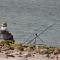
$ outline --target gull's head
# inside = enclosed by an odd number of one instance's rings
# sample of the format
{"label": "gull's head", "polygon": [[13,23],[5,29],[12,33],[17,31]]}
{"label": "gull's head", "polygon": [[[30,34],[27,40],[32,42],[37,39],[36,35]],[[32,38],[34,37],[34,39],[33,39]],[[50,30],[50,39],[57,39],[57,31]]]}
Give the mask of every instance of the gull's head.
{"label": "gull's head", "polygon": [[7,27],[7,22],[4,22],[0,25],[3,27]]}

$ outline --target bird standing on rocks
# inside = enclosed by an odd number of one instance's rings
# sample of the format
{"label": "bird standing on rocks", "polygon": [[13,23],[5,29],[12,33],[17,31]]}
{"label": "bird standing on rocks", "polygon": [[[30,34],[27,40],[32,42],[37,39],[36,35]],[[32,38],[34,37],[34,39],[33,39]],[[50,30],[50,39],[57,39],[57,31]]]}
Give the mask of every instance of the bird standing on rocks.
{"label": "bird standing on rocks", "polygon": [[4,40],[14,40],[13,37],[13,35],[8,31],[7,24],[8,23],[4,22],[1,24],[0,33],[0,38]]}

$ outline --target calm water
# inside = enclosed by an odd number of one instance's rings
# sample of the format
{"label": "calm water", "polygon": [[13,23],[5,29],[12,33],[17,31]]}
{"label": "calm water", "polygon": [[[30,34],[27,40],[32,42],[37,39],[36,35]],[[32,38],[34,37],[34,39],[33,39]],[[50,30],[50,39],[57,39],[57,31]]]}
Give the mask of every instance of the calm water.
{"label": "calm water", "polygon": [[[48,26],[54,23],[57,23],[52,27],[48,29],[48,30],[44,32],[45,33],[39,36],[39,37],[47,43],[50,44],[48,43],[56,45],[60,45],[60,0],[0,0],[0,23],[4,22],[2,21],[7,21],[9,30],[10,30],[10,33],[11,31],[14,36],[14,39],[17,41],[24,41],[28,39],[29,40],[34,38],[34,36],[35,38],[34,33],[38,33],[38,34]],[[37,42],[39,42],[39,38],[37,38]],[[41,44],[41,41],[40,42]]]}

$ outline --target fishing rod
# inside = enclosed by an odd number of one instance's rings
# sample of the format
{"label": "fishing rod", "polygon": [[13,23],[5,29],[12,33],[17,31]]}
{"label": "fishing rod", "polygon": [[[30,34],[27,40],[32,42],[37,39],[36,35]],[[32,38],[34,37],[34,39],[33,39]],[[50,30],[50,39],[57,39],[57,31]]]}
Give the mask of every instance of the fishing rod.
{"label": "fishing rod", "polygon": [[[45,29],[39,34],[36,36],[31,40],[26,44],[32,43],[31,42],[42,34],[54,25],[57,23],[55,23],[49,26]],[[43,41],[42,40],[42,42],[43,42]]]}
{"label": "fishing rod", "polygon": [[24,45],[27,41],[28,43],[29,38],[33,35],[34,35],[34,33],[32,34],[28,37],[26,41],[23,42]]}

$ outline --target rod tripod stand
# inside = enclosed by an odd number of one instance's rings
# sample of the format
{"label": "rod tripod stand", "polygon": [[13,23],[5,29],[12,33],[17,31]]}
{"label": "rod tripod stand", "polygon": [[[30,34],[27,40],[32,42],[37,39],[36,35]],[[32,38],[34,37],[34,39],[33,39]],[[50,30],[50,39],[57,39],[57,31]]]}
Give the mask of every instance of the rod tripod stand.
{"label": "rod tripod stand", "polygon": [[36,32],[35,35],[36,38],[30,42],[30,43],[34,41],[34,45],[37,45],[37,38],[42,42],[44,42],[38,35]]}
{"label": "rod tripod stand", "polygon": [[[35,37],[32,40],[28,41],[29,42],[25,41],[25,42],[27,42],[27,44],[32,43],[34,41],[34,43],[36,45],[37,43],[36,42],[37,42],[37,38],[39,38],[41,42],[45,42],[39,36],[42,34],[54,25],[55,25],[55,23],[51,25],[49,25],[47,28],[43,30],[40,34],[35,33]],[[34,40],[35,40],[35,41]]]}

